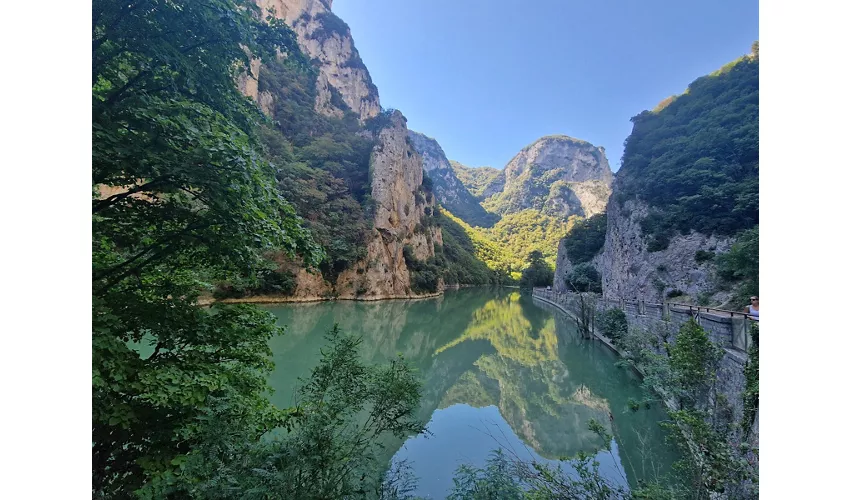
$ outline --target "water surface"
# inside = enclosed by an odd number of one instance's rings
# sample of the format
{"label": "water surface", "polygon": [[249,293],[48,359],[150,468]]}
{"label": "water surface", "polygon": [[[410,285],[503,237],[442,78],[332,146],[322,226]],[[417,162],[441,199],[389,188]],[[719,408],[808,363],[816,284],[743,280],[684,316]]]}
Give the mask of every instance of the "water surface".
{"label": "water surface", "polygon": [[[340,301],[267,307],[287,329],[286,334],[271,341],[276,369],[269,382],[276,389],[271,401],[280,407],[292,406],[299,377],[306,377],[318,361],[325,334],[336,322],[346,332],[362,336],[361,354],[367,362],[383,363],[401,353],[419,372],[424,384],[419,418],[427,422],[432,436],[415,436],[391,446],[392,460],[407,460],[419,478],[419,495],[442,499],[450,490],[454,471],[462,462],[481,467],[496,447],[525,459],[555,462],[583,451],[597,457],[602,473],[615,483],[634,486],[639,479],[652,479],[657,469],[668,469],[671,457],[658,424],[665,416],[657,407],[633,412],[628,407],[629,399],[640,399],[639,378],[630,370],[616,366],[617,356],[600,343],[579,337],[574,321],[549,305],[513,290],[475,288],[449,291],[434,299],[369,302]],[[603,424],[614,438],[608,451],[603,440],[587,428],[591,418]]]}

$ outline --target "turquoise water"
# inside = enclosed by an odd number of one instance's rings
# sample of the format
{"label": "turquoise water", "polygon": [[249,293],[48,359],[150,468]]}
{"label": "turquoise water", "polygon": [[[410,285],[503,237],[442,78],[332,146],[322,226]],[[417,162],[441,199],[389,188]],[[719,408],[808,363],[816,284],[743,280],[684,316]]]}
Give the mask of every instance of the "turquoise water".
{"label": "turquoise water", "polygon": [[[632,412],[628,407],[629,399],[641,399],[638,377],[630,370],[615,366],[617,356],[600,343],[579,337],[574,321],[549,305],[513,290],[473,288],[445,292],[444,296],[432,299],[371,302],[346,301],[266,306],[287,329],[286,334],[271,341],[276,369],[269,382],[276,389],[271,401],[281,407],[292,406],[299,377],[306,377],[317,362],[326,331],[336,323],[346,332],[362,336],[361,354],[367,362],[383,363],[400,353],[417,369],[424,383],[419,418],[428,422],[429,436],[413,436],[389,449],[394,461],[406,460],[419,480],[417,495],[442,499],[450,490],[455,469],[464,463],[481,467],[496,447],[523,459],[551,462],[583,452],[597,456],[602,473],[614,483],[634,486],[639,479],[650,479],[669,468],[672,457],[658,423],[665,415],[658,407]],[[608,452],[602,439],[587,428],[591,418],[603,424],[614,438]]]}

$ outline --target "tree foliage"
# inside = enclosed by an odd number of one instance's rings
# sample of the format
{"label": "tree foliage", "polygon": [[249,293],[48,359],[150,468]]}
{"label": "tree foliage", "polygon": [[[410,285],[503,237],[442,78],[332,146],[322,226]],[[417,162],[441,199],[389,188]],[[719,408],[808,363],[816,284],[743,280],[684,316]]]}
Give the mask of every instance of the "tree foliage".
{"label": "tree foliage", "polygon": [[271,57],[278,49],[290,55],[294,64],[300,57],[293,33],[276,21],[262,22],[252,2],[217,0],[201,3],[150,0],[132,3],[97,1],[93,3],[92,150],[92,267],[93,279],[92,362],[92,484],[94,497],[124,497],[175,482],[187,458],[218,426],[208,418],[215,400],[222,418],[239,420],[244,433],[255,437],[287,420],[287,412],[272,408],[266,397],[266,377],[271,368],[268,340],[281,332],[271,315],[246,306],[198,307],[196,300],[209,283],[239,276],[255,279],[264,265],[262,254],[273,249],[302,257],[307,265],[316,265],[323,256],[275,186],[273,167],[264,159],[253,131],[260,117],[255,107],[238,92],[233,78],[248,67],[249,54]]}
{"label": "tree foliage", "polygon": [[758,166],[759,158],[758,117],[759,61],[757,55],[743,57],[711,75],[702,77],[691,83],[686,92],[655,111],[645,111],[632,118],[634,125],[631,135],[627,138],[621,168],[617,173],[618,202],[638,198],[651,206],[650,215],[643,221],[643,231],[649,241],[650,251],[664,249],[676,231],[686,234],[692,230],[707,234],[713,233],[727,235],[758,225]]}
{"label": "tree foliage", "polygon": [[[692,319],[683,325],[675,335],[668,331],[658,332],[646,332],[639,329],[630,329],[617,343],[628,363],[638,367],[645,375],[643,384],[646,390],[671,403],[676,410],[669,412],[670,420],[662,424],[667,431],[668,439],[681,450],[682,458],[674,466],[672,498],[688,498],[705,499],[714,498],[717,493],[726,492],[730,498],[748,498],[757,497],[758,472],[752,461],[753,451],[742,438],[740,426],[732,421],[729,403],[718,389],[718,372],[723,350],[711,342],[707,332]],[[742,397],[745,408],[744,427],[752,420],[751,397],[746,389]],[[758,375],[750,368],[745,371],[748,387],[754,387],[756,396]]]}
{"label": "tree foliage", "polygon": [[535,250],[528,255],[527,266],[522,272],[522,276],[520,280],[520,286],[527,288],[545,286],[551,285],[554,277],[554,272],[548,263],[544,260],[542,252]]}
{"label": "tree foliage", "polygon": [[616,344],[624,336],[628,333],[628,323],[625,313],[620,309],[609,309],[601,313],[597,321],[601,333],[612,340]]}
{"label": "tree foliage", "polygon": [[584,262],[575,266],[568,274],[565,278],[566,284],[569,290],[579,292],[587,292],[602,293],[602,288],[601,275],[593,265],[588,262]]}
{"label": "tree foliage", "polygon": [[592,216],[575,224],[567,235],[563,238],[563,243],[566,249],[568,258],[572,264],[579,264],[590,261],[602,248],[604,243],[607,226],[607,219],[606,214],[602,213]]}
{"label": "tree foliage", "polygon": [[716,257],[718,277],[728,283],[735,283],[739,284],[734,298],[739,304],[746,303],[749,296],[758,295],[759,283],[759,225],[751,229],[741,232],[729,251]]}
{"label": "tree foliage", "polygon": [[386,487],[381,479],[385,464],[380,461],[381,440],[387,436],[402,438],[422,432],[424,427],[416,418],[421,391],[420,382],[401,357],[381,366],[365,365],[359,355],[360,338],[346,335],[335,326],[326,335],[327,346],[322,350],[321,359],[298,391],[298,404],[289,414],[284,426],[260,439],[244,427],[245,419],[225,419],[221,412],[222,404],[213,405],[205,415],[220,426],[186,457],[181,475],[174,481],[155,492],[156,497],[167,496],[197,498],[257,498],[268,499],[373,498]]}

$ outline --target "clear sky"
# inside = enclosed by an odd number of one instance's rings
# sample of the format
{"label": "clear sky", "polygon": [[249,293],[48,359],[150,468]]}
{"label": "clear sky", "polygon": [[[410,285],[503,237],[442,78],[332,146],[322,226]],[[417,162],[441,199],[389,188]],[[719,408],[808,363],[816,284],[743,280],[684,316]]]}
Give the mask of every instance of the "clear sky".
{"label": "clear sky", "polygon": [[746,53],[758,36],[758,0],[665,1],[655,0],[333,0],[333,11],[350,26],[354,41],[379,91],[382,107],[399,109],[408,119],[408,127],[437,139],[449,158],[470,166],[490,165],[501,169],[519,150],[543,135],[566,134],[605,147],[612,170],[618,169],[623,143],[631,130],[630,118],[671,95],[681,93],[691,81]]}

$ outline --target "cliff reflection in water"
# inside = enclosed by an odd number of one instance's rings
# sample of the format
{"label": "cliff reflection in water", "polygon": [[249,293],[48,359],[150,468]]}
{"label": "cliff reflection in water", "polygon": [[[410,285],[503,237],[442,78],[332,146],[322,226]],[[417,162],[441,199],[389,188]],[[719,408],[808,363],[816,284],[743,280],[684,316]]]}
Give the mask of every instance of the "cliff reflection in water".
{"label": "cliff reflection in water", "polygon": [[[605,347],[579,337],[572,320],[518,292],[477,288],[446,292],[444,297],[426,300],[404,300],[380,302],[334,302],[268,307],[288,329],[285,335],[272,341],[276,370],[270,382],[276,391],[271,400],[282,408],[294,404],[293,393],[298,377],[306,377],[317,361],[325,332],[337,322],[344,331],[364,337],[361,352],[366,362],[383,363],[401,353],[424,379],[420,418],[429,422],[436,410],[462,404],[477,408],[494,406],[516,435],[540,456],[551,459],[575,456],[580,450],[593,454],[604,446],[602,439],[587,428],[591,418],[601,422],[614,437],[629,483],[649,473],[640,466],[647,443],[660,448],[661,436],[657,421],[664,416],[658,411],[629,412],[627,405],[629,398],[639,398],[638,380],[627,370],[615,366],[616,358]],[[388,443],[388,458],[403,444],[399,439]],[[494,449],[498,444],[492,440],[482,444]]]}

